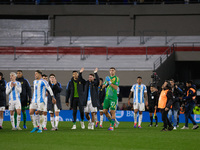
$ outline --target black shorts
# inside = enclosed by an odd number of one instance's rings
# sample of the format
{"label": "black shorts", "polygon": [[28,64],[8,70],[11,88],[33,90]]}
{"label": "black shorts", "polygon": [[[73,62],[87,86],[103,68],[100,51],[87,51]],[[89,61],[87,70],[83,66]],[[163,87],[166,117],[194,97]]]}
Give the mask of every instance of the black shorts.
{"label": "black shorts", "polygon": [[155,106],[149,106],[149,113],[154,113],[155,109]]}

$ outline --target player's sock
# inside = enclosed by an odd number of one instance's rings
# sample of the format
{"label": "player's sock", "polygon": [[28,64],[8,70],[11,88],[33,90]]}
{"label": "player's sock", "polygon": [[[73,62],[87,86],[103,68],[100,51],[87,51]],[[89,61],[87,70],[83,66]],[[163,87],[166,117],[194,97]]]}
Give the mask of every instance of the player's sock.
{"label": "player's sock", "polygon": [[57,129],[59,121],[59,116],[55,116],[55,126]]}
{"label": "player's sock", "polygon": [[18,128],[21,120],[21,115],[17,115],[17,126]]}
{"label": "player's sock", "polygon": [[40,124],[39,129],[42,130],[43,121],[44,121],[43,115],[39,115],[40,120]]}
{"label": "player's sock", "polygon": [[139,121],[138,126],[141,126],[142,120],[143,115],[141,114],[139,114]]}
{"label": "player's sock", "polygon": [[103,115],[100,115],[100,125],[104,124],[103,123]]}
{"label": "player's sock", "polygon": [[158,124],[158,120],[157,116],[155,116],[156,126]]}
{"label": "player's sock", "polygon": [[153,116],[150,116],[150,122],[151,120],[150,125],[154,124],[153,123]]}
{"label": "player's sock", "polygon": [[111,126],[114,127],[115,121],[115,119],[111,119]]}
{"label": "player's sock", "polygon": [[0,119],[0,125],[2,128],[3,123],[3,119]]}
{"label": "player's sock", "polygon": [[23,122],[26,127],[26,119],[27,117],[26,112],[22,112],[23,116]]}
{"label": "player's sock", "polygon": [[115,123],[119,124],[117,123],[119,123],[117,119],[115,119]]}
{"label": "player's sock", "polygon": [[134,123],[138,124],[137,123],[137,113],[134,113]]}
{"label": "player's sock", "polygon": [[37,127],[36,122],[36,116],[34,114],[29,116],[31,116],[32,123],[34,128]]}
{"label": "player's sock", "polygon": [[95,114],[95,122],[98,122],[97,114]]}
{"label": "player's sock", "polygon": [[93,122],[91,120],[91,117],[88,121],[89,123]]}
{"label": "player's sock", "polygon": [[10,116],[10,117],[12,128],[15,128],[14,118],[14,114],[13,116]]}
{"label": "player's sock", "polygon": [[15,110],[14,115],[14,123],[16,127],[17,125],[17,112]]}
{"label": "player's sock", "polygon": [[55,127],[54,122],[54,117],[50,117],[50,119],[52,127],[53,129]]}
{"label": "player's sock", "polygon": [[40,118],[39,114],[37,115],[35,115],[35,119],[38,127],[39,125],[40,127]]}
{"label": "player's sock", "polygon": [[43,128],[46,128],[47,120],[47,115],[43,115],[44,120],[43,123]]}

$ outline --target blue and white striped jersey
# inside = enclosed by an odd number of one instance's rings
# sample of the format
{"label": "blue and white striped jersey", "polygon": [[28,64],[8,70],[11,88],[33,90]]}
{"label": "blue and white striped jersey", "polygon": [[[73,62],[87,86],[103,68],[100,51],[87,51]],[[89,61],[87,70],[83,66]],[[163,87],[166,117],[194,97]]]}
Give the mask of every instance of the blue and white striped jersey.
{"label": "blue and white striped jersey", "polygon": [[11,81],[7,83],[6,86],[6,94],[9,95],[9,101],[15,101],[19,100],[20,102],[20,93],[22,92],[21,83],[17,81],[13,82],[14,83],[16,84],[15,87],[11,87],[11,83],[13,83]]}
{"label": "blue and white striped jersey", "polygon": [[54,96],[53,92],[47,81],[43,79],[39,79],[41,80],[35,80],[33,81],[34,89],[32,100],[32,102],[36,103],[40,103],[45,102],[46,92],[47,89],[52,97],[53,96]]}
{"label": "blue and white striped jersey", "polygon": [[144,93],[147,92],[147,89],[145,85],[144,84],[138,85],[140,84],[134,84],[131,89],[131,90],[133,93],[133,102],[136,103],[144,103]]}

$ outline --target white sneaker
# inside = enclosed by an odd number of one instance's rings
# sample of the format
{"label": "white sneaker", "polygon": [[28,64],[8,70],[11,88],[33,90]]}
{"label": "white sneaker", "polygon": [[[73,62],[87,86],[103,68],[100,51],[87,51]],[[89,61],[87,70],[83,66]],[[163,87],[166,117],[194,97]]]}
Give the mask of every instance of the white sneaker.
{"label": "white sneaker", "polygon": [[91,125],[91,130],[94,130],[94,125]]}
{"label": "white sneaker", "polygon": [[89,130],[93,128],[92,127],[91,122],[88,123],[88,128]]}
{"label": "white sneaker", "polygon": [[175,128],[174,126],[173,130],[177,130],[176,126]]}
{"label": "white sneaker", "polygon": [[176,126],[179,127],[179,125]]}
{"label": "white sneaker", "polygon": [[84,129],[85,129],[85,126],[83,121],[79,122],[81,123],[81,128]]}
{"label": "white sneaker", "polygon": [[115,128],[119,128],[118,127],[120,123],[118,122],[116,122]]}
{"label": "white sneaker", "polygon": [[17,130],[23,130],[19,127],[16,127]]}
{"label": "white sneaker", "polygon": [[192,130],[196,129],[200,127],[198,125],[194,125],[192,129],[194,129]]}
{"label": "white sneaker", "polygon": [[12,128],[13,131],[17,130],[17,128]]}
{"label": "white sneaker", "polygon": [[184,126],[180,129],[189,129],[189,127],[186,127]]}
{"label": "white sneaker", "polygon": [[76,129],[76,125],[72,125],[74,126],[70,129],[74,129],[72,130]]}

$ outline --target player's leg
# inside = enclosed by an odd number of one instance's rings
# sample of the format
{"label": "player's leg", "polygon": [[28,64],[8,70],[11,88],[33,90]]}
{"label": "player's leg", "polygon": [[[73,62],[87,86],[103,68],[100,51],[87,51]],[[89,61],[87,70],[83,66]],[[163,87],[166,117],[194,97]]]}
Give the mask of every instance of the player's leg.
{"label": "player's leg", "polygon": [[78,104],[80,113],[81,121],[80,122],[82,130],[83,129],[85,129],[84,120],[84,106],[81,106],[80,102],[78,100]]}
{"label": "player's leg", "polygon": [[27,129],[26,122],[27,117],[26,112],[26,107],[24,106],[22,106],[22,110],[23,118],[23,128],[26,129]]}
{"label": "player's leg", "polygon": [[141,103],[140,105],[139,103],[139,115],[138,124],[138,128],[141,128],[141,126],[143,115],[143,111],[145,111],[145,103]]}
{"label": "player's leg", "polygon": [[96,124],[95,122],[95,127],[98,127],[99,123],[97,115],[97,111],[95,114],[95,120]]}
{"label": "player's leg", "polygon": [[104,127],[103,126],[103,110],[100,110],[100,128]]}
{"label": "player's leg", "polygon": [[47,124],[47,111],[45,111],[47,110],[43,111],[43,117],[44,119],[43,124],[43,130],[47,130],[46,126]]}
{"label": "player's leg", "polygon": [[40,123],[40,117],[38,109],[36,112],[35,110],[35,118],[36,120],[37,126],[39,129]]}
{"label": "player's leg", "polygon": [[[20,125],[21,117],[21,109],[16,109],[17,115],[17,124],[16,128],[19,130],[23,130],[18,126]],[[21,105],[21,104],[20,103],[20,105]]]}
{"label": "player's leg", "polygon": [[[152,127],[153,123],[153,113],[152,112],[149,112],[150,118],[150,122],[149,127]],[[149,110],[150,111],[150,107]]]}
{"label": "player's leg", "polygon": [[14,117],[14,110],[11,110],[10,108],[10,117],[12,128],[12,130],[18,130],[15,128]]}
{"label": "player's leg", "polygon": [[[115,116],[115,128],[118,128],[119,124],[120,124],[116,118]],[[117,106],[116,104],[115,113],[117,110]]]}
{"label": "player's leg", "polygon": [[54,104],[55,118],[55,129],[57,132],[58,128],[59,120],[59,116],[60,108],[59,110],[56,104]]}
{"label": "player's leg", "polygon": [[49,111],[50,115],[50,120],[52,128],[51,130],[54,131],[55,130],[55,126],[54,121],[55,121],[54,116],[54,112],[53,111]]}
{"label": "player's leg", "polygon": [[17,125],[17,112],[18,111],[14,110],[14,118],[15,128]]}
{"label": "player's leg", "polygon": [[32,122],[33,126],[33,130],[30,132],[32,133],[38,130],[38,128],[36,124],[36,116],[34,114],[37,108],[37,104],[35,103],[31,103],[30,106],[29,112]]}
{"label": "player's leg", "polygon": [[4,105],[3,107],[0,107],[0,129],[3,129],[2,124],[3,126],[3,116],[5,109]]}
{"label": "player's leg", "polygon": [[94,125],[96,120],[97,108],[98,107],[93,107],[91,102],[90,109],[92,116],[92,121],[91,126],[92,128],[90,129],[94,130]]}
{"label": "player's leg", "polygon": [[134,116],[133,114],[134,120],[134,128],[138,127],[137,126],[137,115],[139,107],[139,104],[137,103],[132,104],[135,106],[133,106],[134,108]]}
{"label": "player's leg", "polygon": [[[174,130],[178,129],[177,128],[177,118],[178,110],[173,110],[174,114],[174,123],[173,121]],[[169,113],[168,112],[168,114],[169,114]]]}
{"label": "player's leg", "polygon": [[77,113],[78,101],[75,97],[73,101],[73,107],[72,105],[73,109],[73,125],[72,129],[76,129],[76,121]]}

